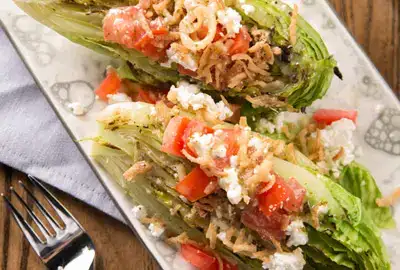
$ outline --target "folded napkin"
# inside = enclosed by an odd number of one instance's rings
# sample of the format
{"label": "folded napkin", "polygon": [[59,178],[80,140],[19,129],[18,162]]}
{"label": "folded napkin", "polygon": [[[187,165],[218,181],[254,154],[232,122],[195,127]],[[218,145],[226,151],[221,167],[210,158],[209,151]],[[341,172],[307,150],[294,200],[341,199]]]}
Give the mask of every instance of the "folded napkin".
{"label": "folded napkin", "polygon": [[2,55],[0,60],[0,162],[26,173],[31,174],[41,179],[45,182],[93,206],[115,218],[122,221],[123,219],[97,178],[77,148],[37,86],[9,41],[3,30],[0,27],[0,51]]}

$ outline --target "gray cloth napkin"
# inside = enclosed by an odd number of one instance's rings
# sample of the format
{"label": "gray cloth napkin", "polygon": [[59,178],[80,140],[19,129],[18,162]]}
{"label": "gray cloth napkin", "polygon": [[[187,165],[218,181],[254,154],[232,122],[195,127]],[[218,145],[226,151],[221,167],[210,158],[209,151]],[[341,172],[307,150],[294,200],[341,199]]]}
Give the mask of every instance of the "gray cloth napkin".
{"label": "gray cloth napkin", "polygon": [[47,183],[81,200],[122,221],[123,219],[97,178],[77,148],[37,86],[9,41],[3,30],[0,28],[0,126],[0,162],[26,173],[32,174]]}

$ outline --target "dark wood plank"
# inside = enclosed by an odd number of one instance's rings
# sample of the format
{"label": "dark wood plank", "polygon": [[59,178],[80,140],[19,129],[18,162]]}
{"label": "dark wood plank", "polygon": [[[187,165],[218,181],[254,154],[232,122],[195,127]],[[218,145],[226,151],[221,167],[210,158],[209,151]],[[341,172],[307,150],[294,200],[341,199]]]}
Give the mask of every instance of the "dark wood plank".
{"label": "dark wood plank", "polygon": [[380,72],[396,94],[400,99],[400,49],[399,45],[400,35],[400,24],[399,20],[400,8],[399,0],[329,0],[357,41],[364,49]]}

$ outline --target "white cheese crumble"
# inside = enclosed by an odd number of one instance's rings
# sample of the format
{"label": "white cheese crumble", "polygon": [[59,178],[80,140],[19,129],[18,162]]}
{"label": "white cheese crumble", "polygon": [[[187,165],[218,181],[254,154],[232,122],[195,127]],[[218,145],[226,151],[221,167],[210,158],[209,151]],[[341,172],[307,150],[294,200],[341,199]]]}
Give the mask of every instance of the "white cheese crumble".
{"label": "white cheese crumble", "polygon": [[133,214],[134,214],[135,218],[139,220],[144,218],[147,217],[147,211],[143,205],[139,205],[135,206],[132,210]]}
{"label": "white cheese crumble", "polygon": [[281,253],[277,252],[270,256],[270,262],[262,264],[263,269],[276,270],[302,270],[304,267],[306,263],[302,255],[302,252],[300,248],[298,248],[292,253]]}
{"label": "white cheese crumble", "polygon": [[321,215],[326,215],[328,213],[329,209],[327,205],[328,204],[321,204],[323,205],[319,205],[317,210],[317,214],[318,216]]}
{"label": "white cheese crumble", "polygon": [[237,167],[238,163],[238,159],[237,155],[232,155],[230,158],[230,164],[232,168],[233,168]]}
{"label": "white cheese crumble", "polygon": [[171,67],[171,63],[175,62],[175,63],[179,64],[186,69],[193,71],[196,71],[198,68],[197,60],[195,56],[195,55],[190,52],[184,52],[178,49],[178,45],[174,42],[166,52],[168,59],[169,60],[165,63],[160,64],[165,67]]}
{"label": "white cheese crumble", "polygon": [[150,223],[148,228],[150,232],[153,237],[157,238],[161,237],[164,232],[165,232],[165,228],[159,224],[157,223]]}
{"label": "white cheese crumble", "polygon": [[217,234],[217,238],[223,242],[226,238],[226,232],[221,232]]}
{"label": "white cheese crumble", "polygon": [[[353,135],[356,128],[354,122],[346,118],[342,118],[321,130],[321,140],[324,147],[325,157],[326,157],[324,161],[317,164],[323,168],[328,169],[333,173],[334,177],[338,178],[340,174],[340,170],[341,166],[345,166],[352,162],[355,158],[355,153],[354,155],[355,147],[353,141]],[[334,161],[333,158],[338,154],[343,146],[344,154],[338,160]],[[312,136],[316,136],[315,132]]]}
{"label": "white cheese crumble", "polygon": [[241,6],[245,14],[248,15],[253,12],[255,11],[255,7],[251,5],[247,4],[245,4]]}
{"label": "white cheese crumble", "polygon": [[204,156],[208,155],[212,148],[213,144],[213,136],[212,134],[208,134],[200,135],[201,134],[196,132],[191,136],[189,141],[193,149],[197,154],[199,156]]}
{"label": "white cheese crumble", "polygon": [[192,108],[194,111],[205,108],[210,113],[217,116],[219,120],[223,121],[233,115],[233,113],[227,105],[222,101],[215,103],[211,96],[200,92],[200,90],[198,86],[194,84],[191,84],[185,81],[181,81],[177,83],[177,87],[171,86],[170,90],[167,97],[170,101],[174,103],[178,103],[185,109]]}
{"label": "white cheese crumble", "polygon": [[278,114],[275,120],[277,133],[278,132],[281,132],[282,127],[286,124],[291,123],[297,125],[301,124],[302,122],[307,123],[308,123],[310,119],[310,115],[305,114],[301,113],[289,112],[282,112]]}
{"label": "white cheese crumble", "polygon": [[235,168],[227,168],[223,170],[227,175],[225,176],[220,178],[218,182],[220,187],[226,191],[227,193],[228,200],[233,204],[238,204],[242,199],[242,188],[239,182],[238,176],[236,171]]}
{"label": "white cheese crumble", "polygon": [[108,94],[107,97],[108,100],[108,104],[112,104],[124,102],[132,102],[132,100],[127,94],[123,93],[117,93],[115,94]]}
{"label": "white cheese crumble", "polygon": [[215,158],[222,158],[226,157],[227,150],[225,146],[226,145],[221,144],[219,145],[218,146],[213,148],[212,153],[212,157]]}
{"label": "white cheese crumble", "polygon": [[240,14],[232,8],[229,7],[223,10],[220,10],[217,12],[218,22],[226,28],[228,37],[232,37],[239,33],[241,26],[242,28],[241,21],[242,19]]}
{"label": "white cheese crumble", "polygon": [[275,124],[274,124],[266,119],[265,118],[261,118],[257,126],[257,131],[262,132],[260,133],[265,133],[267,132],[271,134],[275,132],[275,128],[276,128]]}
{"label": "white cheese crumble", "polygon": [[248,143],[248,147],[254,147],[255,149],[259,149],[263,147],[264,145],[263,141],[256,137],[254,137],[250,139]]}
{"label": "white cheese crumble", "polygon": [[290,223],[286,229],[286,235],[289,235],[289,238],[286,244],[287,244],[288,247],[294,246],[305,245],[308,241],[308,236],[306,232],[305,226],[301,220],[295,220]]}
{"label": "white cheese crumble", "polygon": [[85,111],[84,112],[84,108],[81,103],[77,102],[73,102],[68,104],[68,108],[72,111],[73,114],[79,116],[79,115],[83,115]]}

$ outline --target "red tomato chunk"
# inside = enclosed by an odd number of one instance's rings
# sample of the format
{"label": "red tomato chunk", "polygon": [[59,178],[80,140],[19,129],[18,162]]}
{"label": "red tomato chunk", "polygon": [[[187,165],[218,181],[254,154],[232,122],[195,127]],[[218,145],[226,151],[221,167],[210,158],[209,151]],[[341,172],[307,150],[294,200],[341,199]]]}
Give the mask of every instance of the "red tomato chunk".
{"label": "red tomato chunk", "polygon": [[196,201],[208,195],[205,191],[206,187],[212,182],[217,181],[217,177],[211,177],[207,176],[201,168],[198,166],[192,170],[188,175],[178,182],[175,188],[179,193],[192,202]]}
{"label": "red tomato chunk", "polygon": [[356,123],[358,112],[354,110],[345,110],[325,109],[319,109],[314,113],[313,118],[317,123],[322,124],[330,125],[331,123],[339,120],[343,118],[346,118],[353,121],[355,123]]}

